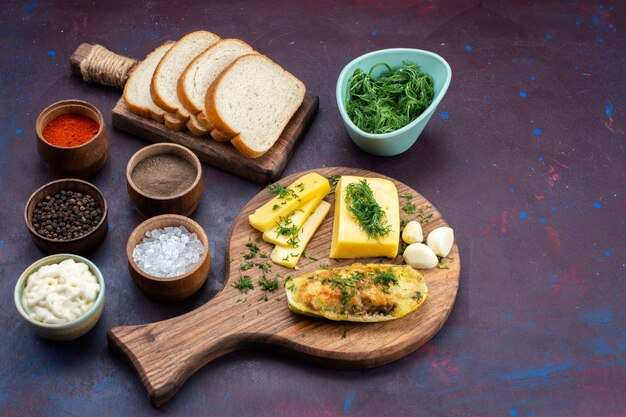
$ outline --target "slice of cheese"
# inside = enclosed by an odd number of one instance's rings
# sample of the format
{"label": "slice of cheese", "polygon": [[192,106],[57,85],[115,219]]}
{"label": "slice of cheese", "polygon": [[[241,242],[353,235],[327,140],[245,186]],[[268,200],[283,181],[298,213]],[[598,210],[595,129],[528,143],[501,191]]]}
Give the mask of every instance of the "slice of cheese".
{"label": "slice of cheese", "polygon": [[303,225],[298,233],[298,247],[296,248],[288,247],[277,245],[272,252],[271,258],[274,263],[291,268],[295,267],[310,240],[327,215],[330,210],[331,204],[325,201],[321,201],[319,205]]}
{"label": "slice of cheese", "polygon": [[297,208],[303,204],[318,196],[326,197],[330,190],[330,184],[328,179],[316,173],[309,173],[299,178],[287,187],[288,191],[284,196],[277,195],[265,204],[254,211],[249,217],[249,221],[250,225],[261,232],[265,232],[274,228],[281,217],[285,217],[291,213]]}
{"label": "slice of cheese", "polygon": [[347,184],[355,183],[363,179],[363,177],[349,176],[342,176],[336,187],[336,203],[330,254],[330,258],[365,258],[382,256],[392,258],[396,257],[398,252],[400,228],[399,213],[399,201],[396,187],[390,180],[376,178],[366,178],[368,184],[372,190],[375,199],[385,212],[387,224],[391,227],[391,231],[386,235],[378,240],[368,237],[356,218],[349,211],[345,200]]}
{"label": "slice of cheese", "polygon": [[285,218],[279,220],[280,225],[275,227],[271,230],[263,233],[262,237],[264,241],[275,244],[285,246],[292,246],[291,241],[292,236],[278,233],[280,226],[290,228],[294,228],[297,233],[305,222],[320,203],[324,197],[324,195],[319,195],[299,207],[291,213]]}

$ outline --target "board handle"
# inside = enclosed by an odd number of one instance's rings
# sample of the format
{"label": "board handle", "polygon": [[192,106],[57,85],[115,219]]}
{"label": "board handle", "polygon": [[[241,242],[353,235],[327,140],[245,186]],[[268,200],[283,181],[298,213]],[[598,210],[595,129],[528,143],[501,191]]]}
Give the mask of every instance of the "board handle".
{"label": "board handle", "polygon": [[194,372],[209,362],[236,349],[239,344],[234,330],[224,325],[221,319],[227,313],[219,295],[201,307],[185,315],[159,322],[144,325],[115,327],[107,332],[109,347],[124,357],[138,375],[152,404],[158,407],[170,399]]}
{"label": "board handle", "polygon": [[75,51],[70,58],[70,65],[72,72],[81,77],[87,82],[91,82],[120,89],[122,90],[137,60],[119,55],[98,44],[82,43]]}

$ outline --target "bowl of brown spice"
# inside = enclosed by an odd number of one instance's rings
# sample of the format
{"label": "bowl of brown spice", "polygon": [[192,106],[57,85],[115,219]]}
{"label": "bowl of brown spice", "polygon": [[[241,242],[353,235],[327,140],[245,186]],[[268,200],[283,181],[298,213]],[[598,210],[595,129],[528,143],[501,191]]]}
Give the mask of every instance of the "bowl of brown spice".
{"label": "bowl of brown spice", "polygon": [[132,156],[127,165],[126,173],[128,194],[140,214],[147,218],[162,214],[176,214],[188,216],[195,210],[199,202],[202,190],[202,170],[200,162],[196,155],[184,146],[168,143],[158,143],[141,149]]}
{"label": "bowl of brown spice", "polygon": [[109,139],[101,112],[94,106],[84,101],[78,100],[63,100],[49,106],[41,112],[36,122],[37,148],[41,158],[52,171],[68,177],[85,178],[95,173],[103,167],[108,157]]}
{"label": "bowl of brown spice", "polygon": [[38,189],[30,196],[24,211],[24,219],[33,241],[42,251],[53,254],[60,253],[84,253],[98,246],[106,236],[108,229],[107,214],[107,203],[103,194],[97,187],[90,183],[79,179],[61,179],[47,184]]}

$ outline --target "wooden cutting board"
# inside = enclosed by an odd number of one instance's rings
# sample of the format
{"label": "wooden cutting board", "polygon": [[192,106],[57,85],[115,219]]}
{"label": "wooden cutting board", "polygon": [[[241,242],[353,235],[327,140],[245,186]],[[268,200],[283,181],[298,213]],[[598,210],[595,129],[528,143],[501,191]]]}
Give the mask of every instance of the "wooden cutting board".
{"label": "wooden cutting board", "polygon": [[[326,198],[332,205],[331,211],[306,248],[307,258],[300,259],[298,272],[272,263],[268,278],[281,274],[279,290],[272,292],[263,291],[257,284],[262,272],[257,266],[243,273],[253,277],[254,288],[245,295],[231,285],[239,278],[244,253],[249,252],[246,243],[255,242],[264,253],[270,254],[273,246],[259,239],[262,234],[248,225],[248,215],[272,197],[264,189],[246,205],[234,221],[230,234],[226,257],[227,275],[223,289],[204,305],[185,315],[157,323],[112,328],[108,333],[109,344],[126,358],[137,373],[153,404],[159,406],[173,396],[187,378],[198,369],[215,358],[236,350],[253,349],[269,351],[308,361],[321,366],[339,368],[367,368],[392,362],[416,350],[436,334],[449,316],[457,294],[460,276],[460,258],[456,243],[446,262],[448,269],[435,268],[424,272],[430,296],[420,309],[398,320],[376,323],[359,323],[337,322],[298,315],[289,311],[284,286],[284,277],[300,275],[327,265],[331,267],[346,266],[356,262],[402,263],[401,255],[394,259],[380,258],[336,261],[328,258],[330,247],[334,209],[334,194]],[[401,211],[401,218],[418,219],[431,216],[423,226],[425,237],[433,228],[448,225],[438,211],[416,191],[402,183],[389,178],[395,183],[400,195],[407,192],[411,193],[418,210],[412,216]],[[369,177],[387,177],[370,171],[348,168],[320,168],[313,171],[327,177],[334,175],[355,175]],[[282,179],[281,184],[288,185],[306,172],[301,172]],[[269,260],[257,257],[251,260],[258,263]],[[405,199],[400,197],[401,207]]]}
{"label": "wooden cutting board", "polygon": [[[272,148],[265,154],[257,158],[246,158],[228,142],[217,142],[209,136],[195,136],[187,130],[174,131],[151,119],[138,116],[128,110],[123,97],[119,99],[112,111],[112,122],[113,126],[126,132],[152,142],[167,142],[176,143],[187,147],[195,153],[200,160],[221,169],[236,175],[261,184],[267,184],[278,179],[301,138],[316,114],[319,106],[319,98],[307,90],[301,105],[289,122]],[[80,66],[82,62],[88,55],[94,45],[83,43],[76,50],[70,59],[71,67],[74,73],[82,77]],[[127,71],[130,74],[132,68]]]}

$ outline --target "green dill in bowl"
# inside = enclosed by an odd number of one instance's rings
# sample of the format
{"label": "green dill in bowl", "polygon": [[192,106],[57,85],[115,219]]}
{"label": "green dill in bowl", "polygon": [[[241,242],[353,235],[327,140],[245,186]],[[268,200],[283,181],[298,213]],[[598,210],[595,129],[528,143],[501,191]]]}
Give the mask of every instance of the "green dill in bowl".
{"label": "green dill in bowl", "polygon": [[[348,83],[348,89],[349,95],[346,101],[346,110],[349,117],[356,126],[367,133],[378,134],[390,133],[409,124],[425,111],[433,101],[434,93],[434,86],[432,77],[428,74],[420,71],[416,64],[405,62],[399,69],[395,70],[389,65],[385,63],[379,63],[373,66],[367,74],[362,69],[356,69]],[[386,66],[388,71],[377,78],[372,75],[373,71],[380,66]]]}

